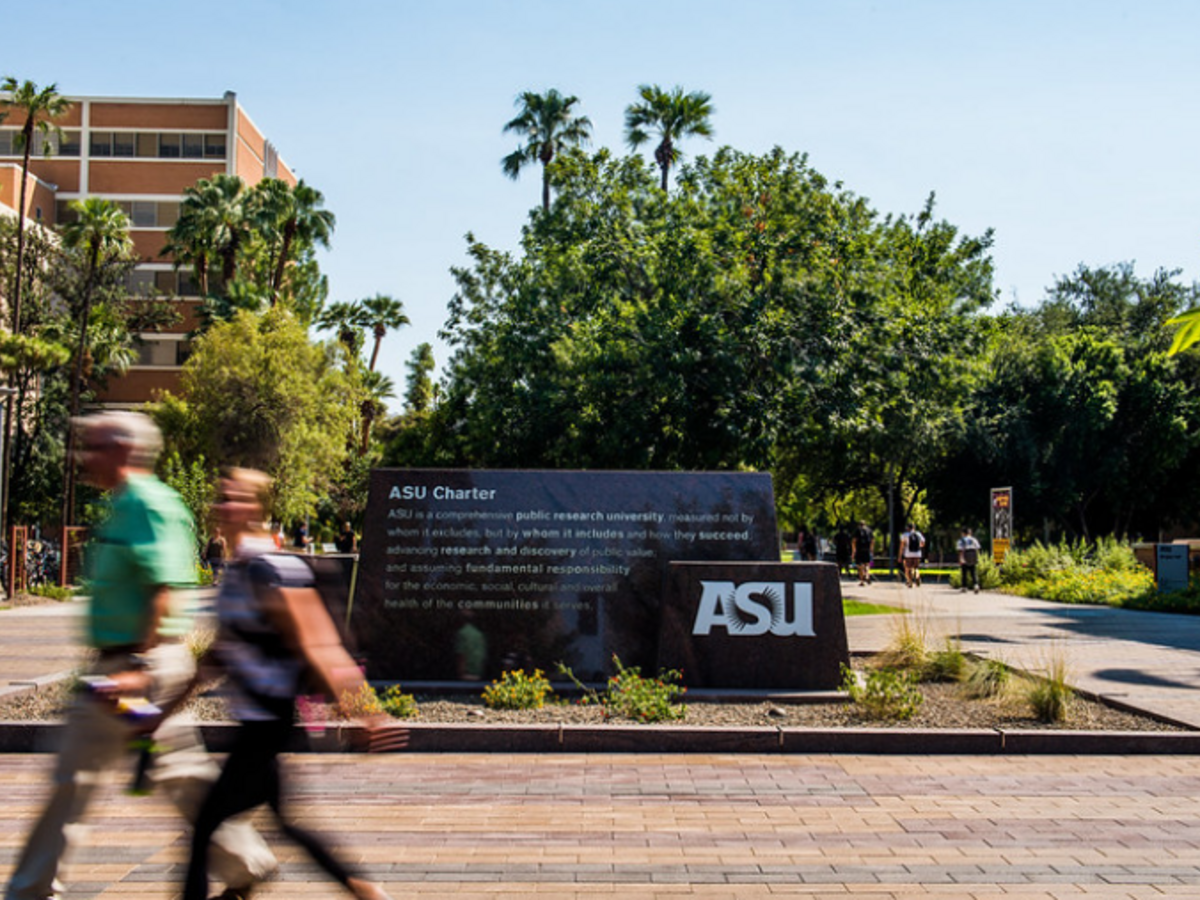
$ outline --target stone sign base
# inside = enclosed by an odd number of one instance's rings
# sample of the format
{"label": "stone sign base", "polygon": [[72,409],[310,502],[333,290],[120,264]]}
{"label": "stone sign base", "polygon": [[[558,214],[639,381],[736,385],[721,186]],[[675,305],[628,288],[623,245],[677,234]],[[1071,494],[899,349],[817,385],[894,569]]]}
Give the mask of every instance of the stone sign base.
{"label": "stone sign base", "polygon": [[841,685],[841,664],[850,665],[838,570],[831,563],[674,562],[670,563],[659,634],[658,668],[682,670],[684,685],[699,688],[833,690]]}

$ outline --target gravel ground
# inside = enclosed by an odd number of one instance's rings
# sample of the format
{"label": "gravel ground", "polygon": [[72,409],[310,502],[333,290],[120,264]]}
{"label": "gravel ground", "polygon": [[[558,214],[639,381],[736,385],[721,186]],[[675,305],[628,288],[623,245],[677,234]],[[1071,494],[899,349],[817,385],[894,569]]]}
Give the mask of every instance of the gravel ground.
{"label": "gravel ground", "polygon": [[[925,700],[916,716],[896,727],[953,729],[1044,728],[1108,731],[1185,731],[1190,730],[1077,697],[1065,722],[1053,725],[1039,723],[1016,696],[1001,700],[968,700],[956,684],[925,684],[920,686]],[[688,702],[684,719],[673,724],[732,727],[771,726],[826,728],[880,727],[882,723],[870,721],[851,703]],[[628,720],[605,719],[601,708],[564,702],[550,704],[539,710],[515,711],[491,710],[484,706],[479,694],[429,697],[417,694],[419,716],[415,721],[427,723],[504,724],[628,724]],[[0,702],[0,721],[52,720],[60,717],[70,697],[70,687],[62,683]],[[186,710],[202,721],[223,721],[227,714],[216,685],[193,699]]]}
{"label": "gravel ground", "polygon": [[[1099,702],[1076,697],[1065,722],[1048,724],[1037,721],[1021,698],[1012,694],[997,700],[969,700],[959,686],[950,684],[921,684],[924,700],[916,716],[896,727],[953,729],[1036,728],[1108,731],[1191,731],[1149,716],[1115,709]],[[879,727],[886,724],[871,720],[849,702],[819,703],[730,702],[688,701],[685,718],[668,724],[725,727],[770,726],[825,728]],[[605,719],[601,708],[563,701],[550,704],[539,710],[488,710],[477,693],[469,695],[416,696],[420,713],[417,722],[476,724],[628,724],[629,720]],[[52,720],[61,717],[71,695],[69,686],[62,683],[0,701],[0,721]],[[200,721],[222,721],[228,717],[216,685],[194,698],[185,710]],[[11,600],[12,605],[29,605],[48,602],[45,598],[19,594]],[[855,668],[865,668],[865,660],[855,657]]]}

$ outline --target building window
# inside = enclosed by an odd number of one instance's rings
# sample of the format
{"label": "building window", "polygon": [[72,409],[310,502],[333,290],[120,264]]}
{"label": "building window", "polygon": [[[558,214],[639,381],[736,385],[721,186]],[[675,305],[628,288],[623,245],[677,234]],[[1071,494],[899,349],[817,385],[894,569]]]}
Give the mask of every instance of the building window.
{"label": "building window", "polygon": [[180,158],[182,154],[182,139],[180,134],[160,134],[158,137],[158,151],[157,155],[162,158]]}
{"label": "building window", "polygon": [[107,157],[112,155],[112,136],[111,132],[94,131],[90,133],[89,148],[89,155],[93,157]]}
{"label": "building window", "polygon": [[157,203],[148,201],[133,201],[131,205],[131,219],[133,227],[140,228],[154,227],[158,226]]}
{"label": "building window", "polygon": [[[153,158],[174,159],[225,159],[226,145],[225,135],[217,133],[128,132],[95,131],[90,133],[89,154],[95,157]],[[72,132],[74,139],[73,146],[68,139],[62,143],[62,155],[79,155],[79,132]],[[0,131],[0,155],[13,155],[5,152],[4,133]],[[70,146],[74,147],[73,152],[66,152]]]}
{"label": "building window", "polygon": [[[44,135],[40,132],[35,132],[31,156],[46,156],[47,141],[51,156],[80,156],[80,132],[76,130],[65,130],[60,134]],[[0,156],[23,156],[19,129],[0,129]]]}
{"label": "building window", "polygon": [[155,284],[155,272],[146,270],[135,270],[129,273],[127,283],[127,289],[130,295],[144,297],[152,295]]}
{"label": "building window", "polygon": [[135,157],[136,141],[136,135],[132,132],[113,132],[112,137],[113,157],[130,158]]}
{"label": "building window", "polygon": [[182,366],[187,360],[191,352],[191,343],[181,336],[177,338],[173,337],[157,337],[144,339],[139,342],[137,366],[156,366],[173,367]]}
{"label": "building window", "polygon": [[186,133],[181,136],[182,142],[182,153],[183,157],[188,158],[199,159],[204,157],[205,136],[201,134],[188,134]]}
{"label": "building window", "polygon": [[201,294],[192,269],[190,268],[182,268],[177,271],[178,279],[178,295],[186,297],[199,297]]}

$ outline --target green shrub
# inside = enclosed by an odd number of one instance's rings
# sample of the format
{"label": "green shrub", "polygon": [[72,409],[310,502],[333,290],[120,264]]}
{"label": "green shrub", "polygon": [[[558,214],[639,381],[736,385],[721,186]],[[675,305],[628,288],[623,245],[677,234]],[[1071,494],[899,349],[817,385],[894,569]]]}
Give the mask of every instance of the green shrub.
{"label": "green shrub", "polygon": [[968,669],[968,660],[961,648],[960,642],[955,639],[947,638],[945,648],[930,654],[921,675],[923,680],[933,682],[959,682],[966,676]]}
{"label": "green shrub", "polygon": [[675,698],[683,695],[687,689],[675,683],[683,676],[678,670],[663,670],[657,679],[642,676],[638,667],[625,668],[615,654],[613,659],[618,672],[609,678],[604,702],[605,716],[617,716],[647,723],[683,719],[686,713],[686,705],[674,703]]}
{"label": "green shrub", "polygon": [[901,721],[911,719],[923,704],[923,696],[919,688],[917,673],[910,671],[900,671],[889,668],[874,669],[867,673],[864,680],[860,681],[854,670],[842,665],[843,686],[852,700],[871,719],[887,721]]}
{"label": "green shrub", "polygon": [[615,654],[612,659],[617,672],[609,678],[603,695],[581,683],[571,668],[559,661],[557,668],[559,672],[569,678],[583,693],[580,704],[602,704],[604,717],[621,717],[644,723],[684,719],[686,715],[686,705],[675,701],[686,693],[686,688],[676,683],[683,677],[679,670],[662,670],[657,678],[649,678],[641,674],[639,667],[625,667]]}
{"label": "green shrub", "polygon": [[379,699],[382,710],[392,717],[405,719],[419,717],[419,708],[414,695],[403,693],[399,685],[392,685],[386,689]]}
{"label": "green shrub", "polygon": [[998,659],[983,659],[970,664],[963,682],[964,690],[968,697],[976,699],[992,698],[1001,695],[1011,680],[1012,674],[1008,666]]}
{"label": "green shrub", "polygon": [[1135,570],[1104,571],[1095,569],[1081,569],[1057,572],[1048,577],[1028,581],[1015,586],[1014,592],[1026,596],[1062,603],[1104,604],[1116,606],[1133,605],[1146,599],[1147,595],[1156,595],[1153,573],[1143,567]]}
{"label": "green shrub", "polygon": [[502,672],[501,677],[485,688],[482,696],[485,704],[490,708],[516,710],[539,709],[544,707],[546,696],[552,692],[551,685],[539,668],[530,675],[520,670]]}
{"label": "green shrub", "polygon": [[75,593],[75,589],[69,585],[65,587],[54,584],[47,584],[43,584],[33,585],[28,587],[27,592],[32,595],[44,597],[62,602],[72,599]]}
{"label": "green shrub", "polygon": [[1086,542],[1081,541],[1071,542],[1063,541],[1057,544],[1045,545],[1038,541],[1029,547],[1010,549],[1001,570],[1001,582],[1006,585],[1015,585],[1049,577],[1055,573],[1072,569],[1086,564],[1088,554]]}

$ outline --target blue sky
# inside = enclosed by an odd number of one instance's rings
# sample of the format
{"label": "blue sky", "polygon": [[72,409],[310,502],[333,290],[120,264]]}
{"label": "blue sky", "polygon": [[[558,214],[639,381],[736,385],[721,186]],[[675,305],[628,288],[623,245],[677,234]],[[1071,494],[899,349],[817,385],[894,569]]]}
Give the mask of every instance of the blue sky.
{"label": "blue sky", "polygon": [[1182,269],[1185,284],[1200,277],[1200,168],[1197,164],[1200,4],[1186,0],[737,0],[458,0],[177,2],[44,0],[5,10],[2,73],[87,96],[218,97],[230,89],[298,175],[323,192],[338,222],[332,251],[323,257],[333,300],[351,300],[382,292],[403,299],[414,325],[385,340],[381,365],[403,393],[405,363],[418,342],[432,342],[440,364],[448,352],[437,340],[468,230],[493,247],[513,249],[529,209],[540,201],[538,175],[531,169],[516,183],[501,175],[500,160],[516,143],[501,132],[519,91],[553,88],[578,96],[594,127],[594,145],[623,149],[623,112],[641,83],[706,90],[713,96],[715,140],[684,143],[687,155],[706,154],[725,144],[753,153],[776,146],[808,154],[811,166],[888,213],[913,213],[936,191],[938,215],[970,235],[995,230],[996,285],[1004,302],[1036,303],[1054,279],[1077,268],[1134,260],[1141,278],[1161,267]]}

